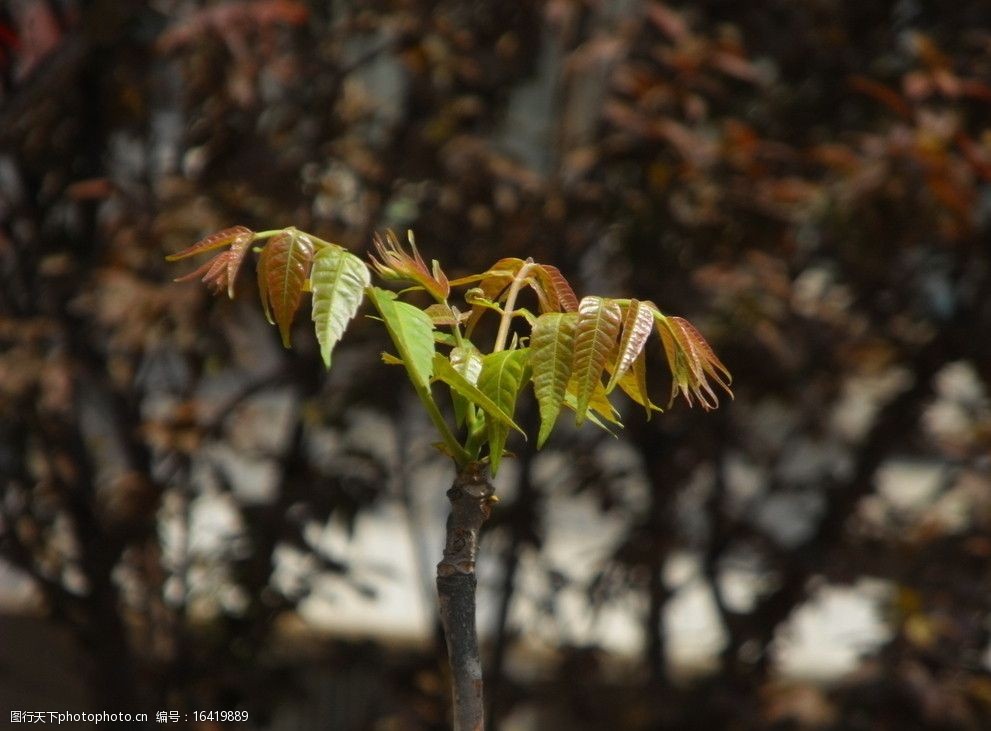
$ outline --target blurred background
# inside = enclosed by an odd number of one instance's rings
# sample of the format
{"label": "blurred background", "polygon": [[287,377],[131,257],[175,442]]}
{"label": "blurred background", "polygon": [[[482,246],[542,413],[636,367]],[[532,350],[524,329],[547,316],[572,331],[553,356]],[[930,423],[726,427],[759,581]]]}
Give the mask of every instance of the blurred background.
{"label": "blurred background", "polygon": [[[246,724],[182,723],[175,727],[426,731],[448,728],[449,689],[432,588],[452,474],[407,386],[380,362],[382,331],[359,317],[324,373],[305,311],[288,352],[262,318],[250,266],[233,302],[171,279],[192,269],[162,258],[229,224],[264,229],[294,225],[364,253],[375,230],[414,228],[421,250],[457,277],[511,255],[559,265],[579,293],[642,297],[695,322],[733,372],[736,398],[708,415],[681,402],[649,422],[627,402],[621,437],[562,427],[539,455],[519,441],[497,481],[501,502],[483,538],[479,617],[493,730],[991,729],[991,8],[985,0],[580,1],[358,0],[8,0],[0,6],[0,712],[117,711],[155,712],[248,711]],[[658,343],[650,345],[656,400],[665,404],[669,383]]]}

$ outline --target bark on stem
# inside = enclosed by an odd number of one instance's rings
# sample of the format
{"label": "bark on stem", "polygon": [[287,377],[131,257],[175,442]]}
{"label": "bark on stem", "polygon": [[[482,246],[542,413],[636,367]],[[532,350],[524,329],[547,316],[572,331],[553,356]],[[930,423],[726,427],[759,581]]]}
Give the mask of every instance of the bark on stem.
{"label": "bark on stem", "polygon": [[451,503],[443,558],[437,567],[437,584],[440,616],[446,640],[452,676],[454,731],[484,731],[483,681],[478,648],[475,618],[475,598],[476,584],[475,565],[481,527],[489,515],[494,498],[494,488],[489,480],[486,465],[472,461],[460,471],[447,495]]}

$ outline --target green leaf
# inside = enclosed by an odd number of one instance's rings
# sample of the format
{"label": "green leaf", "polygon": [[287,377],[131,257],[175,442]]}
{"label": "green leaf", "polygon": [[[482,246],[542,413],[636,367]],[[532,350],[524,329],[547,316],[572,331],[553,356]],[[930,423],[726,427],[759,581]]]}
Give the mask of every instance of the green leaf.
{"label": "green leaf", "polygon": [[[484,356],[482,371],[479,377],[478,388],[495,403],[503,412],[511,417],[514,413],[516,401],[523,383],[528,375],[529,349],[501,351]],[[509,428],[503,421],[486,413],[486,424],[492,474],[496,474],[503,454]]]}
{"label": "green leaf", "polygon": [[542,447],[551,432],[558,417],[572,370],[574,339],[578,318],[577,313],[546,313],[537,318],[531,331],[530,348],[534,390],[539,409],[541,422],[537,443],[538,448]]}
{"label": "green leaf", "polygon": [[435,326],[444,326],[451,327],[459,325],[468,319],[468,313],[457,312],[447,304],[435,303],[425,308],[425,312],[431,319]]}
{"label": "green leaf", "polygon": [[[594,412],[607,421],[618,426],[622,426],[618,412],[613,406],[605,392],[604,384],[598,381],[590,397],[586,413]],[[578,382],[573,378],[569,381],[566,393],[566,403],[572,395],[576,413],[578,404]]]}
{"label": "green leaf", "polygon": [[458,339],[452,334],[437,330],[435,330],[433,336],[435,343],[449,346],[453,348],[458,345]]}
{"label": "green leaf", "polygon": [[[482,355],[470,341],[464,341],[464,344],[452,348],[450,355],[450,363],[454,370],[458,373],[474,387],[477,383],[481,371],[482,363]],[[465,423],[469,409],[469,399],[452,389],[452,399],[455,412],[456,422],[459,426]]]}
{"label": "green leaf", "polygon": [[630,398],[646,410],[647,419],[649,420],[653,411],[664,411],[650,400],[646,380],[646,364],[645,353],[641,352],[634,362],[632,368],[619,379],[618,383],[621,390]]}
{"label": "green leaf", "polygon": [[298,308],[313,257],[314,245],[307,235],[294,228],[288,228],[282,233],[272,238],[266,246],[265,263],[265,284],[267,288],[267,297],[276,322],[278,324],[284,347],[290,347],[291,326],[294,315]]}
{"label": "green leaf", "polygon": [[482,355],[474,345],[466,340],[464,345],[453,348],[450,354],[450,363],[454,369],[470,383],[476,386],[481,372],[483,363],[483,359]]}
{"label": "green leaf", "polygon": [[620,306],[611,300],[594,296],[589,296],[582,299],[579,305],[579,314],[576,328],[572,374],[576,381],[577,406],[576,411],[576,424],[580,425],[584,421],[590,401],[603,372],[607,360],[615,345],[619,333],[622,316]]}
{"label": "green leaf", "polygon": [[394,293],[372,286],[368,291],[369,297],[381,315],[391,339],[395,345],[413,384],[429,395],[429,384],[432,376],[434,356],[433,325],[429,316],[415,306],[396,300]]}
{"label": "green leaf", "polygon": [[[586,416],[587,420],[595,425],[615,438],[619,436],[607,426],[595,413],[594,408],[590,408],[587,412]],[[577,405],[576,397],[573,391],[570,391],[565,394],[564,405],[573,411],[576,411]]]}
{"label": "green leaf", "polygon": [[[506,410],[489,395],[473,384],[457,370],[456,366],[441,354],[435,354],[434,359],[434,378],[448,384],[456,394],[479,406],[486,414],[507,428],[513,428],[523,433],[522,429],[514,422],[510,411]],[[479,364],[482,365],[482,359],[479,355]]]}
{"label": "green leaf", "polygon": [[312,318],[315,324],[316,337],[320,345],[321,355],[326,367],[330,368],[332,351],[343,335],[349,323],[355,316],[363,300],[365,288],[370,285],[370,275],[367,267],[362,260],[339,246],[330,246],[320,250],[314,258],[311,275],[312,299]]}

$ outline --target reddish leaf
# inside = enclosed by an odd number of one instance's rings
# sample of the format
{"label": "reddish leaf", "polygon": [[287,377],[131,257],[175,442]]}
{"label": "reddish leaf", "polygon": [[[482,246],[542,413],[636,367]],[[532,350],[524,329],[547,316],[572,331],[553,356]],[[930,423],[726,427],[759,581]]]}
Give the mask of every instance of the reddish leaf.
{"label": "reddish leaf", "polygon": [[[235,279],[252,240],[253,234],[245,228],[244,231],[236,236],[229,250],[219,253],[193,272],[177,279],[174,281],[186,281],[202,276],[202,280],[216,295],[226,289],[230,298],[233,298]],[[214,249],[218,244],[210,244]]]}
{"label": "reddish leaf", "polygon": [[450,283],[436,260],[432,262],[432,267],[428,268],[417,249],[411,231],[409,235],[412,254],[408,253],[400,243],[392,230],[386,232],[385,238],[376,234],[374,244],[379,258],[371,257],[374,268],[383,279],[414,281],[432,294],[437,300],[446,300],[450,292]]}
{"label": "reddish leaf", "polygon": [[235,239],[228,252],[229,256],[227,262],[227,286],[229,299],[233,299],[234,295],[234,284],[238,273],[245,257],[253,240],[253,235],[249,230]]}
{"label": "reddish leaf", "polygon": [[460,286],[485,282],[492,279],[489,285],[477,284],[487,291],[497,283],[501,283],[500,290],[509,284],[512,279],[525,262],[519,258],[508,257],[499,260],[484,272],[455,279],[449,283],[453,286]]}
{"label": "reddish leaf", "polygon": [[249,242],[254,232],[243,226],[234,226],[211,234],[186,249],[166,257],[167,261],[177,261],[229,245],[233,245],[237,242],[246,238]]}
{"label": "reddish leaf", "polygon": [[673,403],[680,388],[688,402],[692,406],[692,398],[689,390],[684,361],[684,356],[681,352],[665,317],[655,310],[655,319],[658,333],[661,338],[669,368],[672,375],[672,386],[668,404],[668,409]]}
{"label": "reddish leaf", "polygon": [[540,300],[542,312],[556,311],[561,312],[571,312],[578,311],[578,301],[573,289],[557,267],[550,265],[538,265],[536,269],[536,279],[538,286],[534,287]]}
{"label": "reddish leaf", "polygon": [[278,325],[284,347],[290,347],[290,335],[292,320],[299,306],[305,281],[308,277],[315,247],[309,237],[294,228],[290,228],[271,239],[266,247],[265,266],[265,283],[267,287],[267,295],[274,318]]}
{"label": "reddish leaf", "polygon": [[650,306],[633,298],[626,309],[623,321],[622,332],[619,345],[613,365],[612,376],[606,389],[607,393],[611,392],[615,387],[620,379],[628,372],[642,351],[647,340],[653,328],[654,316]]}
{"label": "reddish leaf", "polygon": [[230,251],[224,251],[213,257],[191,273],[174,279],[175,282],[191,281],[202,276],[201,280],[216,294],[226,286],[227,266],[230,255]]}
{"label": "reddish leaf", "polygon": [[[493,302],[498,301],[510,284],[515,276],[525,264],[523,260],[516,258],[505,258],[498,261],[481,275],[474,275],[456,280],[454,284],[459,285],[477,282],[477,287],[482,290],[482,297]],[[480,306],[473,306],[467,327],[467,332],[472,332],[477,322],[488,308]]]}
{"label": "reddish leaf", "polygon": [[666,317],[655,311],[655,317],[672,373],[672,402],[679,389],[691,406],[693,394],[705,410],[718,407],[718,398],[709,382],[710,378],[732,396],[730,387],[731,377],[727,368],[718,358],[700,333],[685,319],[678,317]]}

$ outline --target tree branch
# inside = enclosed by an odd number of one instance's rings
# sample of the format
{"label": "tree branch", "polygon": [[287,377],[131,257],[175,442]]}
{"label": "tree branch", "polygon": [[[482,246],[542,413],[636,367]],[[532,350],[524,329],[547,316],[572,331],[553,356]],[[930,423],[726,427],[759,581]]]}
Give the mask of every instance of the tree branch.
{"label": "tree branch", "polygon": [[454,731],[482,731],[484,727],[483,684],[475,621],[476,559],[481,527],[490,514],[491,504],[495,502],[494,489],[488,477],[486,464],[471,462],[461,469],[447,495],[451,503],[443,558],[437,567],[437,587],[441,620],[444,630],[453,679]]}

